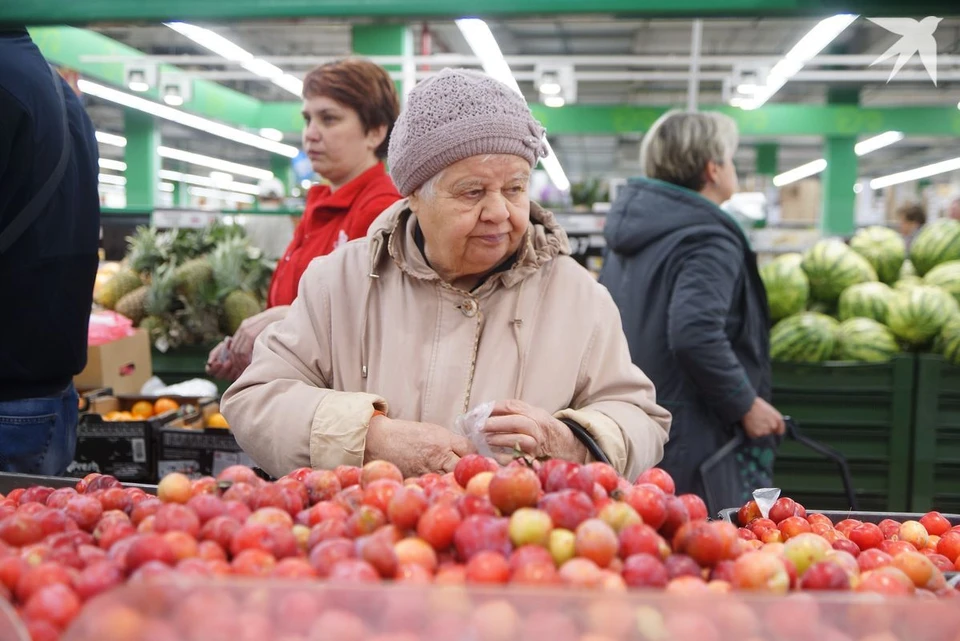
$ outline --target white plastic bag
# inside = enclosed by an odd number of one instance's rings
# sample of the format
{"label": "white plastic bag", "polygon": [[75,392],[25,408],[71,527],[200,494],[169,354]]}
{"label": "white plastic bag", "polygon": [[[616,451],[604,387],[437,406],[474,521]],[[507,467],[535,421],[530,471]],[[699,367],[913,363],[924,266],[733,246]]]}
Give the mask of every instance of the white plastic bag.
{"label": "white plastic bag", "polygon": [[164,386],[161,380],[153,376],[141,389],[141,393],[146,396],[163,396],[214,397],[218,397],[218,390],[216,384],[208,380],[196,378],[172,385]]}
{"label": "white plastic bag", "polygon": [[494,457],[495,453],[490,447],[482,430],[486,422],[490,417],[495,404],[492,400],[476,406],[468,412],[457,417],[454,428],[472,441],[481,455],[485,456]]}
{"label": "white plastic bag", "polygon": [[778,499],[782,490],[778,488],[759,488],[753,491],[753,495],[754,499],[757,504],[763,518],[769,518],[769,514],[770,510]]}

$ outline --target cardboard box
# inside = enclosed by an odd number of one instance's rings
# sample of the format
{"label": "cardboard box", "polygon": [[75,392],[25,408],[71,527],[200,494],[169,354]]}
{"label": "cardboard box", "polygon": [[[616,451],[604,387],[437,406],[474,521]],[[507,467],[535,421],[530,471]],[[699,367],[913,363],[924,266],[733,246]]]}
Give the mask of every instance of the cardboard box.
{"label": "cardboard box", "polygon": [[205,476],[216,476],[224,469],[232,465],[243,465],[254,467],[254,463],[241,449],[232,433],[227,429],[210,428],[202,430],[180,429],[166,425],[158,429],[157,450],[157,479],[173,472],[179,472],[194,478]]}
{"label": "cardboard box", "polygon": [[148,334],[143,330],[137,329],[133,335],[101,345],[88,347],[88,360],[85,369],[74,378],[74,384],[79,388],[91,388],[110,387],[118,394],[138,394],[144,384],[152,375],[152,369],[150,345]]}

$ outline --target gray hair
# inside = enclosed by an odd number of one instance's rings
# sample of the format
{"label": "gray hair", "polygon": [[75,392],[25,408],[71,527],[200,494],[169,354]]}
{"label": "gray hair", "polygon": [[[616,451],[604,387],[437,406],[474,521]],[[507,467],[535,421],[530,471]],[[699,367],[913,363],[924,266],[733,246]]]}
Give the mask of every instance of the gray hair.
{"label": "gray hair", "polygon": [[732,118],[717,112],[685,112],[672,110],[660,117],[647,132],[641,145],[640,158],[641,171],[645,176],[685,187],[700,192],[704,186],[704,171],[709,160],[721,165],[736,151],[739,141],[738,127]]}

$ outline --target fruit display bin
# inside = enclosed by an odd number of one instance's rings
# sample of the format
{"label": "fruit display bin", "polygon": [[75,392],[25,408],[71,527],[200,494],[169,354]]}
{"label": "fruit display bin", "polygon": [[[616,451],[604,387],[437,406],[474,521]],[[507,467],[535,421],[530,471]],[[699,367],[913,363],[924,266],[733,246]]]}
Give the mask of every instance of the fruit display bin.
{"label": "fruit display bin", "polygon": [[22,622],[17,615],[13,607],[4,599],[0,598],[0,640],[7,641],[31,641],[30,637]]}
{"label": "fruit display bin", "polygon": [[917,356],[917,373],[913,430],[913,460],[911,510],[923,511],[935,506],[941,509],[960,513],[960,424],[960,367],[948,364],[940,355],[923,354]]}
{"label": "fruit display bin", "polygon": [[65,632],[61,641],[145,640],[184,641],[207,639],[265,640],[269,639],[439,641],[508,641],[543,638],[553,641],[739,641],[745,639],[882,639],[886,641],[953,641],[960,626],[960,611],[952,601],[886,598],[875,595],[823,595],[800,593],[785,597],[715,593],[611,592],[587,590],[464,587],[460,586],[328,584],[296,582],[151,582],[110,591],[90,603]]}
{"label": "fruit display bin", "polygon": [[[916,359],[911,355],[903,355],[883,364],[829,363],[813,365],[775,363],[773,367],[773,401],[778,410],[793,417],[807,436],[837,451],[848,460],[860,509],[902,511],[908,510],[911,463],[911,433]],[[849,509],[835,464],[796,443],[784,442],[779,450],[774,469],[775,485],[803,504],[838,510]]]}
{"label": "fruit display bin", "polygon": [[[48,487],[56,489],[66,487],[75,487],[81,479],[77,478],[7,473],[0,473],[0,494],[5,495],[16,489],[25,489],[36,486],[43,487]],[[157,485],[133,483],[121,483],[125,487],[132,487],[139,488],[150,494],[157,494]],[[0,636],[0,641],[5,637]]]}
{"label": "fruit display bin", "polygon": [[[924,515],[923,513],[872,512],[868,511],[847,511],[813,510],[807,509],[808,514],[818,513],[828,517],[835,524],[846,519],[853,519],[868,523],[874,523],[878,524],[885,519],[890,519],[900,522],[911,520],[919,521]],[[737,518],[738,508],[720,510],[719,518],[739,526]],[[960,525],[960,514],[942,514],[954,526]]]}

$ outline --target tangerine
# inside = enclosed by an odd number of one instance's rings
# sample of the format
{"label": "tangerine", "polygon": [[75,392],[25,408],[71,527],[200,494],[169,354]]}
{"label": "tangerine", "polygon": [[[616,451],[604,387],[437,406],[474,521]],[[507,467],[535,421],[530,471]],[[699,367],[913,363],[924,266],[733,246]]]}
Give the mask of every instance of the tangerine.
{"label": "tangerine", "polygon": [[136,402],[132,407],[130,411],[133,415],[143,418],[149,418],[154,415],[154,404],[146,400]]}
{"label": "tangerine", "polygon": [[153,411],[154,415],[158,415],[177,410],[180,407],[178,402],[169,398],[160,398],[153,404]]}
{"label": "tangerine", "polygon": [[225,417],[221,413],[217,412],[210,415],[206,422],[206,426],[209,428],[220,428],[229,429],[229,425]]}

